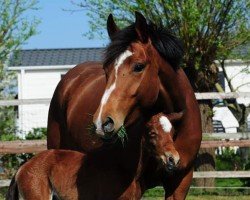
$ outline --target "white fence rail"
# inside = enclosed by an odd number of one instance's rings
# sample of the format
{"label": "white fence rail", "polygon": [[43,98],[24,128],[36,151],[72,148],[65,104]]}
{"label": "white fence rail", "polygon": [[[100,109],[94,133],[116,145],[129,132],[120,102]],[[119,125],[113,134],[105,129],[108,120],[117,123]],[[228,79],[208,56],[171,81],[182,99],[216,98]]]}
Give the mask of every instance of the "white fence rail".
{"label": "white fence rail", "polygon": [[[203,100],[222,99],[228,99],[245,98],[250,98],[250,92],[235,92],[225,93],[211,92],[209,93],[195,93],[197,100]],[[44,98],[42,99],[26,99],[8,100],[0,100],[0,106],[14,106],[20,105],[39,104],[49,104],[51,100],[50,98]]]}
{"label": "white fence rail", "polygon": [[0,106],[11,106],[26,105],[40,104],[44,104],[49,105],[51,100],[50,98],[46,98],[42,99],[25,99],[9,100],[0,100]]}
{"label": "white fence rail", "polygon": [[218,99],[228,99],[245,98],[250,98],[250,92],[237,92],[221,93],[215,92],[212,92],[208,93],[195,93],[197,100],[201,100]]}
{"label": "white fence rail", "polygon": [[225,139],[228,140],[232,139],[236,140],[245,139],[250,139],[250,132],[239,132],[237,133],[203,133],[203,138],[221,139]]}

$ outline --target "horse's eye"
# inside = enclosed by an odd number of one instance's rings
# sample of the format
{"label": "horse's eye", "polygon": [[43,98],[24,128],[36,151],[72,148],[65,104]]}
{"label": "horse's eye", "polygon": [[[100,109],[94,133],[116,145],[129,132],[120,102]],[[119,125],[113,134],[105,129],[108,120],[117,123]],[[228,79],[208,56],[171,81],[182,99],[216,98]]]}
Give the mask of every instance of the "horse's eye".
{"label": "horse's eye", "polygon": [[141,63],[138,63],[134,65],[133,70],[135,72],[140,72],[144,70],[142,69],[144,69],[146,65]]}

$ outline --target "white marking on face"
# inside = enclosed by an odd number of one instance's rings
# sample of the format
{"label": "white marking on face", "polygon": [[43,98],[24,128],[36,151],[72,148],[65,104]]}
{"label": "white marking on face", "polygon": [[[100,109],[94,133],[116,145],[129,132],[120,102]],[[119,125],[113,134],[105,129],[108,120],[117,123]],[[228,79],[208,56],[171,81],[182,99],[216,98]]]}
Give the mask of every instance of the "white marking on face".
{"label": "white marking on face", "polygon": [[172,127],[172,126],[168,118],[164,116],[161,116],[159,120],[160,124],[161,125],[163,130],[165,131],[163,132],[169,133],[171,131]]}
{"label": "white marking on face", "polygon": [[160,157],[162,160],[165,165],[167,162],[166,157],[163,155],[160,156]]}
{"label": "white marking on face", "polygon": [[102,122],[101,117],[103,109],[103,107],[107,102],[112,92],[115,90],[116,86],[117,77],[119,68],[127,58],[133,54],[131,51],[127,50],[123,53],[116,59],[114,68],[115,70],[115,77],[114,82],[110,87],[106,89],[101,100],[101,103],[99,113],[97,119],[95,123],[96,127],[96,132],[99,134],[104,135],[103,131],[102,130]]}

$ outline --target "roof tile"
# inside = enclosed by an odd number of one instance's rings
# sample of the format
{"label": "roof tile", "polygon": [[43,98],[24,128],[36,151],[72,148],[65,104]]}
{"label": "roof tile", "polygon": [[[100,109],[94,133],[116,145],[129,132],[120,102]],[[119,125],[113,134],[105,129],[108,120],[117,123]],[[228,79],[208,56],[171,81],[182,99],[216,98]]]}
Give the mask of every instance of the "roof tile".
{"label": "roof tile", "polygon": [[70,48],[68,49],[42,49],[24,50],[20,50],[16,55],[11,57],[10,62],[10,66],[43,66],[68,65],[75,65],[83,62],[90,61],[101,61],[103,57],[104,49],[105,48]]}

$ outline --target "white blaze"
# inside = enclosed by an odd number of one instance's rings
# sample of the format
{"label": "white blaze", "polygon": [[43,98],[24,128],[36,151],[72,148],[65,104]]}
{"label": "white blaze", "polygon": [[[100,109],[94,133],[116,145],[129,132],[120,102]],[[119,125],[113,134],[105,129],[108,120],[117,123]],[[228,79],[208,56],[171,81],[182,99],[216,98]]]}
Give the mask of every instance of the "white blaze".
{"label": "white blaze", "polygon": [[115,77],[114,82],[110,87],[106,89],[101,100],[101,103],[99,113],[96,122],[95,122],[97,130],[96,128],[96,130],[98,133],[103,135],[104,134],[102,130],[102,123],[101,118],[103,107],[107,102],[111,94],[115,89],[116,87],[116,83],[118,72],[119,67],[121,66],[126,59],[127,58],[133,54],[131,51],[127,50],[123,53],[116,59],[114,68],[115,70]]}
{"label": "white blaze", "polygon": [[161,124],[162,128],[166,133],[171,131],[172,126],[168,118],[164,116],[161,116],[159,120],[160,124]]}

